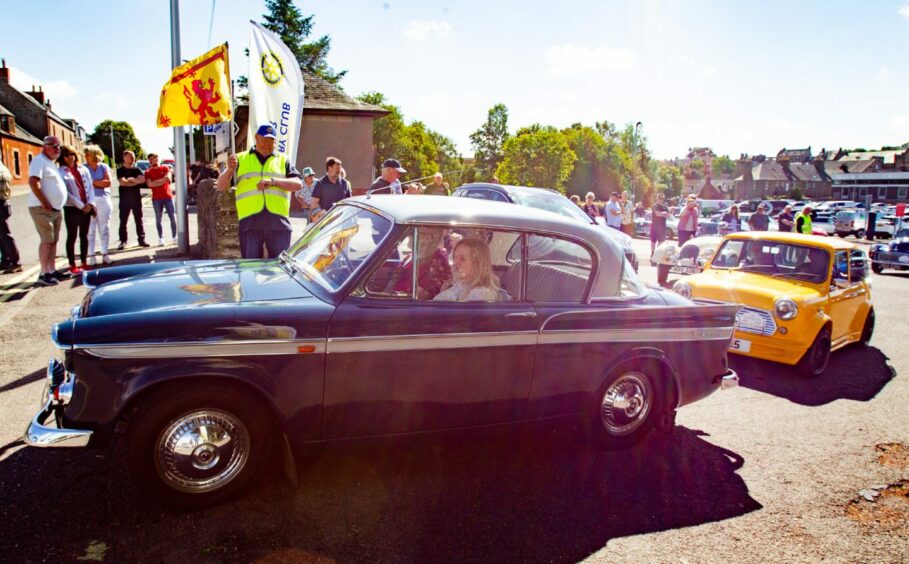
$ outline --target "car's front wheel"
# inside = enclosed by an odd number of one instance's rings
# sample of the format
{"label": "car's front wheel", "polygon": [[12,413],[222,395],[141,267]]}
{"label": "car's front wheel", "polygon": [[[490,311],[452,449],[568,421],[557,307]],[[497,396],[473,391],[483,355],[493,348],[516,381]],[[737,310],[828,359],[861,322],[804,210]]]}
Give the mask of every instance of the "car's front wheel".
{"label": "car's front wheel", "polygon": [[644,363],[623,365],[609,375],[604,381],[595,397],[588,423],[592,441],[597,446],[608,449],[618,449],[630,447],[645,437],[651,430],[661,409],[661,393],[657,386],[660,381],[660,369],[652,363]]}
{"label": "car's front wheel", "polygon": [[874,273],[876,274],[880,274],[883,272],[884,268],[880,265],[872,262],[871,268]]}
{"label": "car's front wheel", "polygon": [[205,507],[239,493],[257,477],[270,457],[274,443],[273,432],[258,403],[230,388],[202,386],[194,390],[175,394],[157,394],[144,402],[133,416],[126,444],[127,467],[134,482],[154,500],[168,506],[185,509]]}
{"label": "car's front wheel", "polygon": [[861,343],[867,346],[872,338],[875,326],[875,313],[873,308],[871,308],[868,313],[865,320],[861,336]]}
{"label": "car's front wheel", "polygon": [[863,229],[859,229],[859,230],[855,232],[855,237],[859,239],[864,239],[865,237],[865,230]]}
{"label": "car's front wheel", "polygon": [[812,344],[804,354],[797,366],[798,371],[806,376],[813,377],[820,376],[824,371],[829,361],[831,350],[831,335],[829,327],[824,326],[818,333]]}

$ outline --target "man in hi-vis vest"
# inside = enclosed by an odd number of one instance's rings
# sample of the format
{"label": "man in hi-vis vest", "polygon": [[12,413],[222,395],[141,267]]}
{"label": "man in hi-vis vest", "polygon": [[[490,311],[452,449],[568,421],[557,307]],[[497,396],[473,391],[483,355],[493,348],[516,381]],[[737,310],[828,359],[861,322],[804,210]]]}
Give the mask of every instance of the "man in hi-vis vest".
{"label": "man in hi-vis vest", "polygon": [[264,258],[263,245],[267,248],[268,256],[273,259],[290,246],[292,229],[289,219],[291,193],[299,191],[302,186],[301,175],[284,157],[273,153],[276,139],[275,130],[271,125],[263,125],[258,128],[255,138],[255,145],[247,153],[229,156],[227,169],[218,177],[217,188],[222,191],[229,189],[233,175],[237,172],[236,201],[239,223],[239,235],[242,258]]}

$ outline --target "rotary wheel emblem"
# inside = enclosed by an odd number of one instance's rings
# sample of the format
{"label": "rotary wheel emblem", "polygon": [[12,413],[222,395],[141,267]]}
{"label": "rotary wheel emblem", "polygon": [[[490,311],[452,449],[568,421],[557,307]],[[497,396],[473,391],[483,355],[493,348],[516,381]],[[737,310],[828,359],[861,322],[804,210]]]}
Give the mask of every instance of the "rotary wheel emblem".
{"label": "rotary wheel emblem", "polygon": [[276,87],[281,83],[285,75],[282,60],[273,52],[269,52],[262,55],[260,62],[261,72],[264,80],[269,86]]}

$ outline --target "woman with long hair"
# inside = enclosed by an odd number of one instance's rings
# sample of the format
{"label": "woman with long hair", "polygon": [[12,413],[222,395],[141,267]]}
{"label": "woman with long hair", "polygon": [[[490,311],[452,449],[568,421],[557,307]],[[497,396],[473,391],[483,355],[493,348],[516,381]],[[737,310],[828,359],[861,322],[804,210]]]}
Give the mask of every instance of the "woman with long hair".
{"label": "woman with long hair", "polygon": [[721,221],[727,224],[726,233],[733,233],[742,231],[742,222],[739,213],[738,205],[732,205],[727,213],[723,214]]}
{"label": "woman with long hair", "polygon": [[476,301],[494,302],[499,300],[499,286],[498,281],[492,271],[490,251],[486,242],[480,239],[472,238],[466,238],[459,241],[454,248],[453,257],[454,266],[453,271],[453,280],[451,285],[435,296],[434,301],[457,301],[461,302]]}
{"label": "woman with long hair", "polygon": [[88,265],[93,266],[95,262],[95,249],[96,235],[99,240],[103,263],[108,264],[112,261],[108,255],[111,209],[111,170],[103,161],[105,155],[100,147],[96,145],[86,145],[85,150],[86,164],[90,173],[92,181],[92,189],[94,193],[96,214],[92,219],[88,234]]}
{"label": "woman with long hair", "polygon": [[[96,211],[94,206],[95,198],[91,173],[85,166],[79,165],[79,155],[71,145],[63,145],[57,163],[67,188],[67,200],[63,209],[67,235],[65,246],[71,274],[77,275],[87,268],[88,235],[92,218]],[[81,268],[76,264],[75,255],[75,242],[78,235],[80,245],[80,256]]]}

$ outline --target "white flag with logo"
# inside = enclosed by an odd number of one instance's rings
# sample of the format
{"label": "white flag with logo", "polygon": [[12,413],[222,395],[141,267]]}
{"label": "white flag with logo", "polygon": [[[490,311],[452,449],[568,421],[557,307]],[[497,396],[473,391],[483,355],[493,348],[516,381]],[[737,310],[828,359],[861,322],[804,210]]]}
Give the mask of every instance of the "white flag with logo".
{"label": "white flag with logo", "polygon": [[299,65],[290,49],[272,32],[252,21],[249,45],[249,70],[248,74],[249,116],[247,140],[251,146],[254,142],[254,135],[259,126],[269,124],[275,128],[276,134],[275,153],[284,155],[291,164],[295,163],[299,140],[304,98],[304,81]]}

